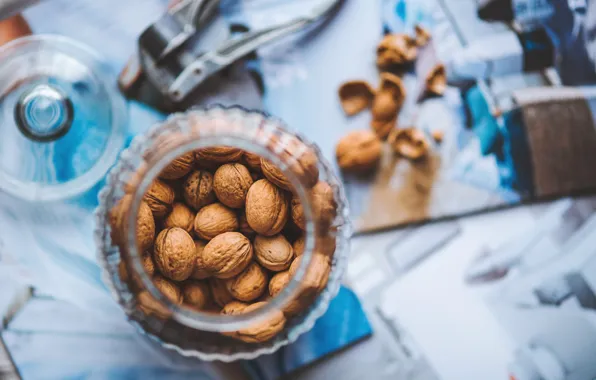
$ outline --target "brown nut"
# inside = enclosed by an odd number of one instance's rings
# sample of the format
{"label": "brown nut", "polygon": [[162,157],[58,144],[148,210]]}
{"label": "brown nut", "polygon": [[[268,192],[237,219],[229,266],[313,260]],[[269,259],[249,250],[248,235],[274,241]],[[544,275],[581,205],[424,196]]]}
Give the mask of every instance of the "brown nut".
{"label": "brown nut", "polygon": [[303,233],[293,244],[293,248],[294,254],[296,257],[300,256],[304,253],[305,243],[306,239],[304,234]]}
{"label": "brown nut", "polygon": [[155,218],[160,219],[166,216],[171,210],[175,197],[175,193],[172,187],[166,183],[156,178],[147,191],[143,198],[150,208]]}
{"label": "brown nut", "polygon": [[380,139],[385,140],[396,125],[398,115],[402,107],[405,100],[406,94],[405,88],[401,80],[398,76],[388,73],[382,73],[380,87],[373,101],[372,108],[372,115],[371,128],[376,132]]}
{"label": "brown nut", "polygon": [[380,163],[382,146],[381,142],[375,133],[369,130],[361,130],[351,132],[342,138],[336,146],[336,157],[339,167],[346,172],[362,173],[367,172],[375,168]]}
{"label": "brown nut", "polygon": [[176,284],[159,275],[157,275],[153,278],[153,282],[156,288],[173,303],[178,305],[182,304],[182,294],[180,290]]}
{"label": "brown nut", "polygon": [[414,128],[403,129],[395,130],[391,135],[389,139],[389,143],[395,152],[406,158],[413,160],[417,160],[426,156],[429,151],[429,144],[423,132],[420,131]]}
{"label": "brown nut", "polygon": [[264,269],[259,264],[252,262],[242,272],[235,277],[228,279],[225,281],[227,289],[232,296],[238,300],[247,302],[252,301],[261,296],[267,287],[268,280],[268,276]]}
{"label": "brown nut", "polygon": [[213,183],[213,188],[217,197],[221,203],[232,208],[240,208],[244,206],[247,192],[253,183],[253,180],[248,169],[244,165],[237,163],[233,163],[231,164],[225,164],[219,167],[215,173]]}
{"label": "brown nut", "polygon": [[[298,178],[305,187],[310,188],[318,181],[319,173],[317,157],[313,149],[303,142],[296,138],[292,137],[284,140],[274,139],[277,145],[275,149],[281,148],[281,159],[285,162],[293,162],[289,168]],[[292,185],[284,174],[277,166],[265,159],[261,159],[261,168],[264,176],[270,181],[279,187],[286,190],[292,190]]]}
{"label": "brown nut", "polygon": [[430,94],[441,96],[444,94],[447,87],[447,80],[445,66],[442,64],[437,64],[433,69],[428,75],[426,79],[425,86],[425,91]]}
{"label": "brown nut", "polygon": [[259,173],[261,172],[261,158],[259,155],[249,152],[245,151],[243,157],[243,163],[247,166],[253,171]]}
{"label": "brown nut", "polygon": [[386,34],[377,47],[377,66],[382,69],[388,69],[394,66],[398,66],[408,64],[414,61],[417,56],[417,51],[416,40],[405,34]]}
{"label": "brown nut", "polygon": [[246,214],[244,209],[241,209],[238,214],[239,232],[240,232],[248,238],[251,239],[256,235],[256,232],[251,228],[246,219]]}
{"label": "brown nut", "polygon": [[229,303],[235,300],[233,296],[229,292],[225,284],[225,280],[221,280],[216,278],[209,279],[209,284],[211,291],[212,298],[215,303],[221,307],[225,307]]}
{"label": "brown nut", "polygon": [[281,271],[287,269],[292,262],[294,255],[292,246],[283,235],[279,234],[271,237],[263,236],[259,235],[254,238],[254,251],[256,260],[264,267],[273,271]]}
{"label": "brown nut", "polygon": [[207,242],[200,240],[194,240],[195,248],[195,253],[196,257],[195,264],[193,271],[191,275],[191,278],[199,280],[205,279],[211,277],[211,273],[205,268],[203,261],[203,252]]}
{"label": "brown nut", "polygon": [[162,171],[159,175],[160,178],[168,180],[178,179],[184,176],[189,173],[192,169],[194,162],[194,152],[189,152],[179,157],[174,160],[167,166]]}
{"label": "brown nut", "polygon": [[251,186],[247,194],[246,203],[246,215],[247,221],[251,228],[259,234],[269,236],[278,234],[283,228],[288,218],[289,212],[289,208],[288,201],[284,192],[267,180],[263,179],[256,182]]}
{"label": "brown nut", "polygon": [[153,315],[161,319],[168,319],[172,314],[172,312],[160,302],[156,299],[146,290],[139,292],[137,299],[138,307],[145,315]]}
{"label": "brown nut", "polygon": [[306,222],[304,214],[304,210],[302,204],[300,200],[297,196],[294,196],[291,201],[291,214],[292,220],[300,229],[305,230],[306,226]]}
{"label": "brown nut", "polygon": [[[247,328],[238,331],[232,336],[235,338],[248,343],[257,343],[264,342],[269,340],[282,331],[286,323],[286,319],[284,315],[281,311],[273,311],[264,321],[258,322]],[[243,309],[242,313],[248,313],[258,309],[264,306],[267,302],[257,302]]]}
{"label": "brown nut", "polygon": [[332,187],[326,182],[320,181],[311,189],[310,196],[316,227],[318,231],[326,231],[331,225],[336,216],[337,210],[337,205]]}
{"label": "brown nut", "polygon": [[203,261],[206,269],[217,278],[226,279],[236,276],[246,268],[252,259],[253,255],[253,249],[251,243],[245,236],[238,232],[225,232],[215,237],[208,243],[203,251]]}
{"label": "brown nut", "polygon": [[207,283],[200,281],[192,281],[192,280],[184,283],[182,291],[184,303],[198,310],[202,310],[211,302],[210,289]]}
{"label": "brown nut", "polygon": [[[127,221],[133,198],[131,194],[125,194],[112,209],[110,213],[111,236],[115,244],[125,248],[126,244]],[[139,207],[136,229],[137,229],[137,241],[138,249],[143,252],[151,248],[154,241],[156,228],[154,218],[150,208],[145,201],[141,201]]]}
{"label": "brown nut", "polygon": [[219,203],[215,203],[201,208],[195,217],[194,226],[195,232],[199,238],[206,240],[210,240],[219,235],[225,232],[230,232],[238,229],[238,222],[236,214],[233,210]]}
{"label": "brown nut", "polygon": [[196,156],[197,163],[201,164],[205,161],[219,164],[231,162],[239,160],[242,156],[244,152],[240,149],[234,147],[226,146],[219,146],[213,147],[203,148],[195,152]]}
{"label": "brown nut", "polygon": [[203,170],[197,171],[190,174],[186,179],[183,186],[183,195],[185,202],[196,210],[198,210],[207,205],[215,202],[216,198],[213,189],[213,175],[207,171]]}
{"label": "brown nut", "polygon": [[234,300],[226,304],[221,311],[221,314],[226,315],[234,315],[241,314],[244,310],[245,308],[249,306],[249,304]]}
{"label": "brown nut", "polygon": [[440,144],[443,141],[444,137],[444,132],[441,130],[433,130],[431,134],[434,141]]}
{"label": "brown nut", "polygon": [[420,25],[415,25],[415,41],[417,46],[420,47],[425,46],[430,40],[432,36],[431,35],[429,31]]}
{"label": "brown nut", "polygon": [[153,276],[155,273],[155,266],[153,258],[151,254],[151,253],[146,252],[148,253],[143,254],[142,260],[143,266],[145,270],[149,276]]}
{"label": "brown nut", "polygon": [[[313,291],[319,293],[324,289],[327,284],[328,279],[331,267],[330,266],[329,258],[326,256],[316,252],[313,252],[310,263],[309,263],[304,276],[301,281],[301,293]],[[290,276],[295,276],[296,273],[301,264],[301,261],[304,256],[298,256],[292,263],[289,269]]]}
{"label": "brown nut", "polygon": [[274,297],[278,294],[287,286],[290,281],[291,277],[289,271],[281,271],[283,272],[276,273],[271,279],[269,283],[269,292],[270,296]]}
{"label": "brown nut", "polygon": [[178,227],[183,229],[190,234],[193,230],[195,215],[195,213],[191,210],[183,203],[173,203],[172,210],[164,220],[164,227],[169,228]]}
{"label": "brown nut", "polygon": [[196,257],[195,243],[190,235],[184,230],[177,227],[162,230],[158,235],[155,242],[154,253],[154,258],[156,266],[164,276],[175,281],[181,281],[185,280],[190,276],[194,269]]}
{"label": "brown nut", "polygon": [[342,84],[338,91],[341,105],[346,115],[352,116],[370,107],[375,95],[375,90],[365,81],[357,80],[355,81],[349,81]]}

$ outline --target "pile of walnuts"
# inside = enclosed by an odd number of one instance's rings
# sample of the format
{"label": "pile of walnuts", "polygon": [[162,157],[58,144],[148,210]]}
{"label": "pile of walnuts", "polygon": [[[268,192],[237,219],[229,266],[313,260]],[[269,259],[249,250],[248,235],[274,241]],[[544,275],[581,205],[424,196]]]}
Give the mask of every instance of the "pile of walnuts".
{"label": "pile of walnuts", "polygon": [[[375,169],[381,159],[383,141],[387,141],[393,151],[403,157],[413,161],[425,158],[430,150],[430,145],[424,132],[414,127],[403,128],[397,125],[398,116],[406,99],[406,91],[401,79],[396,73],[404,72],[417,58],[419,48],[429,43],[431,36],[429,32],[420,26],[416,26],[414,37],[404,34],[387,34],[378,45],[376,63],[381,72],[379,85],[376,89],[365,81],[359,80],[348,81],[339,88],[339,96],[342,108],[347,116],[352,116],[370,107],[372,117],[369,129],[350,132],[339,141],[336,147],[336,157],[339,167],[346,172],[365,173]],[[425,95],[443,96],[447,85],[445,67],[439,63],[430,71],[425,79]],[[433,140],[440,142],[442,134],[433,134]]]}
{"label": "pile of walnuts", "polygon": [[[217,146],[202,149],[182,155],[168,165],[145,193],[137,218],[137,246],[143,253],[143,264],[146,271],[153,279],[154,284],[171,302],[202,311],[229,315],[242,313],[257,309],[284,289],[299,267],[304,250],[306,222],[303,205],[282,170],[260,156],[233,147]],[[225,333],[233,338],[252,343],[268,341],[283,329],[287,320],[305,310],[326,286],[335,249],[335,235],[330,233],[337,208],[334,193],[329,184],[319,180],[318,160],[312,149],[297,139],[290,139],[281,153],[281,159],[293,157],[290,169],[308,190],[309,204],[315,223],[315,250],[300,287],[299,295],[282,310],[276,311],[267,320],[243,330]],[[125,195],[111,212],[112,238],[125,256],[126,216],[132,202],[132,195]],[[141,290],[137,297],[142,312],[166,319],[172,314],[145,290]],[[120,266],[123,281],[130,281],[131,270],[123,260]],[[140,280],[132,278],[133,284],[139,285]]]}

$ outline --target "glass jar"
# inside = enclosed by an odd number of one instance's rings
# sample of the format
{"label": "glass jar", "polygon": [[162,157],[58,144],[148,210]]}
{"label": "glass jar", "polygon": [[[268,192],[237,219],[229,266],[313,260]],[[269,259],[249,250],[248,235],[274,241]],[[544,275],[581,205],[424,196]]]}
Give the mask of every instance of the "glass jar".
{"label": "glass jar", "polygon": [[[186,113],[173,115],[165,122],[152,128],[146,135],[137,137],[108,175],[106,186],[100,193],[100,204],[96,213],[96,241],[98,248],[98,258],[104,270],[104,279],[129,318],[142,333],[186,356],[193,356],[201,359],[226,361],[254,358],[262,354],[271,353],[292,342],[312,328],[317,318],[324,314],[331,299],[337,294],[345,268],[351,230],[346,199],[340,182],[318,149],[298,134],[290,131],[281,121],[259,112],[245,110],[239,107],[227,108],[216,106],[205,110],[191,110]],[[174,303],[158,290],[143,265],[142,255],[137,246],[137,217],[144,195],[153,182],[173,160],[187,153],[215,146],[229,146],[259,155],[281,169],[292,190],[286,192],[288,206],[292,197],[301,201],[304,218],[304,250],[294,275],[285,288],[274,297],[267,297],[265,305],[245,314],[229,315],[200,311]],[[328,279],[323,288],[305,306],[299,314],[288,317],[284,328],[272,338],[266,341],[249,343],[231,338],[230,333],[263,323],[295,300],[300,293],[305,280],[321,255],[325,255],[329,264]],[[310,193],[313,183],[305,178],[299,167],[301,156],[309,149],[317,158],[318,180],[329,184],[337,207],[335,217],[327,224],[314,217],[317,211]],[[112,238],[115,232],[110,223],[110,213],[126,195],[133,200],[128,205],[121,242],[117,246]],[[147,299],[151,302],[150,313],[146,305]],[[289,222],[284,228],[292,229]]]}

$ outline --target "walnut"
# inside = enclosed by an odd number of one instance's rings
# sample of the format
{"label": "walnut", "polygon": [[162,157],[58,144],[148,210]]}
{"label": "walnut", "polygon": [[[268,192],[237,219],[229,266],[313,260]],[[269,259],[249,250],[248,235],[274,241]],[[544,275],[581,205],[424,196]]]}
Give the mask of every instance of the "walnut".
{"label": "walnut", "polygon": [[196,161],[200,164],[204,163],[202,161],[212,162],[220,164],[239,160],[242,156],[244,152],[240,149],[234,147],[226,146],[218,146],[214,147],[210,147],[201,149],[196,151]]}
{"label": "walnut", "polygon": [[194,221],[194,230],[198,237],[205,240],[209,240],[225,232],[230,232],[238,229],[238,222],[236,213],[231,209],[219,203],[216,203],[203,207],[197,214]]}
{"label": "walnut", "polygon": [[214,302],[221,307],[225,307],[229,303],[234,301],[234,297],[230,294],[225,284],[225,280],[221,280],[216,278],[210,278],[209,281],[209,285],[211,289],[211,294]]}
{"label": "walnut", "polygon": [[143,266],[145,270],[150,277],[154,275],[155,273],[155,265],[151,254],[149,253],[144,253],[142,259]]}
{"label": "walnut", "polygon": [[339,96],[342,107],[347,116],[352,116],[371,106],[373,100],[375,95],[375,90],[365,81],[358,80],[346,82],[339,88]]}
{"label": "walnut", "polygon": [[336,237],[328,233],[324,234],[317,235],[315,242],[315,251],[328,257],[332,257],[335,252],[336,248]]}
{"label": "walnut", "polygon": [[306,221],[304,216],[304,212],[302,204],[300,200],[297,196],[294,196],[291,201],[291,216],[292,220],[300,229],[305,230],[306,226]]}
{"label": "walnut", "polygon": [[395,152],[402,156],[411,160],[417,160],[426,157],[430,148],[429,144],[423,132],[414,128],[403,129],[395,130],[391,135],[388,141]]}
{"label": "walnut", "polygon": [[202,310],[208,305],[211,300],[210,291],[208,284],[202,281],[191,281],[193,280],[185,282],[182,291],[184,303],[198,310]]}
{"label": "walnut", "polygon": [[247,304],[239,301],[234,300],[226,304],[221,311],[221,314],[226,315],[234,315],[241,314],[246,307],[250,305]]}
{"label": "walnut", "polygon": [[256,259],[263,267],[273,271],[281,271],[287,269],[292,262],[294,255],[292,246],[282,234],[269,237],[258,235],[254,241],[254,251]]}
{"label": "walnut", "polygon": [[243,157],[243,162],[253,171],[259,173],[261,172],[261,158],[259,155],[245,151]]}
{"label": "walnut", "polygon": [[253,249],[251,243],[245,236],[238,232],[225,232],[215,237],[208,243],[203,251],[203,261],[206,269],[217,278],[227,279],[236,276],[245,269],[252,259],[253,255]]}
{"label": "walnut", "polygon": [[[126,235],[129,212],[132,206],[133,196],[129,194],[125,194],[112,209],[110,213],[111,236],[115,244],[121,247],[126,247],[127,236]],[[156,228],[154,218],[150,208],[145,201],[141,201],[139,207],[136,229],[137,229],[137,241],[138,249],[143,252],[151,248],[154,241]]]}
{"label": "walnut", "polygon": [[[317,252],[313,252],[310,263],[309,263],[304,276],[301,281],[301,291],[302,293],[310,291],[320,292],[326,287],[331,267],[328,257]],[[301,265],[301,261],[304,256],[298,256],[292,263],[289,269],[289,273],[294,276]]]}
{"label": "walnut", "polygon": [[153,282],[156,288],[173,303],[178,305],[182,304],[182,294],[180,290],[176,284],[159,275],[157,275],[153,278]]}
{"label": "walnut", "polygon": [[191,278],[199,280],[205,279],[211,277],[211,273],[207,271],[204,264],[202,255],[205,247],[207,243],[201,240],[194,240],[195,248],[195,253],[196,257],[195,264],[193,271],[191,275]]}
{"label": "walnut", "polygon": [[385,140],[396,125],[398,114],[402,107],[406,97],[406,91],[402,81],[398,76],[388,73],[382,73],[380,87],[376,94],[372,104],[372,115],[371,128],[376,132],[380,139]]}
{"label": "walnut", "polygon": [[163,319],[168,319],[172,314],[172,312],[160,302],[156,299],[146,290],[139,292],[137,299],[138,307],[145,315],[154,315],[158,318]]}
{"label": "walnut", "polygon": [[431,71],[426,78],[425,85],[425,91],[429,94],[441,96],[445,93],[447,86],[447,80],[445,66],[442,64],[437,64]]}
{"label": "walnut", "polygon": [[349,133],[340,140],[336,147],[336,156],[339,167],[347,172],[364,173],[374,169],[380,163],[382,145],[381,142],[375,133],[369,130],[357,130]]}
{"label": "walnut", "polygon": [[195,245],[191,236],[184,230],[177,227],[162,230],[156,238],[154,250],[154,258],[156,266],[164,276],[175,281],[182,281],[187,279],[193,271],[195,265],[196,255]]}
{"label": "walnut", "polygon": [[178,179],[184,176],[189,173],[192,169],[194,162],[194,152],[189,152],[179,157],[174,160],[167,166],[162,171],[159,176],[160,178],[168,180]]}
{"label": "walnut", "polygon": [[320,181],[310,190],[310,195],[313,213],[318,231],[323,231],[327,230],[336,216],[337,210],[337,205],[333,190],[327,182]]}
{"label": "walnut", "polygon": [[274,275],[271,279],[269,285],[269,292],[270,296],[274,297],[278,295],[289,283],[291,278],[291,274],[287,271],[283,271]]}
{"label": "walnut", "polygon": [[268,276],[264,269],[259,264],[252,262],[240,274],[235,277],[225,280],[226,286],[230,294],[235,298],[241,301],[249,302],[254,300],[261,296],[267,287],[268,280]]}
{"label": "walnut", "polygon": [[239,232],[240,232],[248,238],[251,239],[256,235],[256,232],[252,229],[248,223],[246,218],[246,214],[244,209],[241,209],[238,214]]}
{"label": "walnut", "polygon": [[389,69],[393,67],[411,63],[417,58],[417,50],[416,41],[411,37],[405,34],[387,34],[378,45],[377,50],[377,58],[376,62],[378,67],[382,69]]}
{"label": "walnut", "polygon": [[175,198],[175,193],[171,186],[156,178],[147,191],[143,198],[150,207],[154,217],[160,219],[166,216],[170,211]]}
{"label": "walnut", "polygon": [[293,248],[294,254],[296,257],[300,256],[304,253],[305,243],[305,235],[301,235],[293,244]]}
{"label": "walnut", "polygon": [[247,192],[253,183],[253,181],[249,171],[244,165],[236,163],[231,164],[225,164],[219,167],[215,173],[213,183],[213,187],[216,195],[220,202],[229,207],[234,208],[240,208],[244,206]]}
{"label": "walnut", "polygon": [[[281,159],[285,162],[292,162],[288,168],[294,173],[304,186],[308,188],[312,187],[318,180],[319,174],[317,157],[313,149],[301,141],[296,138],[290,138],[283,142],[279,142],[282,148],[280,153]],[[279,187],[286,190],[292,190],[291,184],[282,171],[275,165],[262,157],[261,162],[261,168],[264,176],[270,181]]]}
{"label": "walnut", "polygon": [[251,186],[247,194],[246,203],[246,216],[248,223],[253,230],[262,235],[271,236],[280,232],[283,228],[288,218],[289,210],[288,201],[284,192],[267,180],[263,179],[256,182]]}
{"label": "walnut", "polygon": [[183,186],[183,197],[187,204],[197,210],[198,210],[207,205],[215,202],[216,198],[213,189],[213,175],[207,171],[202,170],[200,171],[196,171],[190,174],[186,179]]}
{"label": "walnut", "polygon": [[195,213],[188,208],[185,204],[181,203],[173,203],[172,210],[164,220],[164,227],[169,228],[178,227],[183,229],[190,234],[192,232],[195,218]]}
{"label": "walnut", "polygon": [[[286,319],[284,315],[281,311],[274,311],[263,321],[258,322],[247,328],[238,331],[232,336],[235,338],[248,343],[257,343],[264,342],[269,340],[282,331],[286,323]],[[263,302],[259,302],[252,304],[242,310],[243,313],[249,313],[262,307],[267,303]]]}

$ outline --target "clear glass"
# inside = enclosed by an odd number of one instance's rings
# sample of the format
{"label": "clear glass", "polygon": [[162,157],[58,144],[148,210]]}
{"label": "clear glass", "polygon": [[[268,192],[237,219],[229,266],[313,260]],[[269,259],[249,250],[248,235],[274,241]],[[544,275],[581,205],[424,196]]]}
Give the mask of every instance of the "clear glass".
{"label": "clear glass", "polygon": [[[299,135],[290,131],[281,121],[259,112],[245,110],[239,107],[227,108],[217,106],[204,110],[193,110],[186,113],[173,115],[165,122],[152,128],[146,135],[137,137],[108,176],[106,187],[100,192],[100,205],[96,213],[96,238],[99,251],[98,258],[104,269],[104,279],[129,318],[143,333],[186,356],[194,356],[202,359],[227,361],[254,358],[262,354],[270,353],[295,340],[314,325],[315,320],[325,312],[331,299],[337,294],[345,267],[351,232],[345,195],[338,179],[317,148]],[[124,252],[111,242],[109,211],[127,192],[134,194],[127,225],[136,226],[136,217],[142,197],[149,186],[167,164],[184,153],[206,147],[223,145],[236,147],[258,154],[274,163],[283,171],[303,205],[306,222],[305,235],[305,248],[300,267],[286,288],[263,307],[250,313],[231,316],[197,311],[172,303],[156,289],[143,267],[136,245],[136,232],[134,227],[129,229],[127,247]],[[337,205],[337,214],[328,231],[335,239],[336,249],[331,261],[331,268],[327,285],[312,304],[299,315],[289,319],[283,331],[270,340],[262,343],[246,343],[224,336],[221,332],[235,331],[267,318],[272,310],[277,310],[293,299],[303,277],[308,269],[319,233],[313,221],[311,205],[304,182],[290,169],[297,159],[281,152],[287,139],[297,139],[313,150],[318,159],[319,180],[326,181],[332,187]],[[119,267],[122,260],[129,260],[128,265],[147,291],[168,311],[168,318],[148,316],[138,310],[136,296],[139,292],[122,279]]]}
{"label": "clear glass", "polygon": [[108,64],[100,55],[86,46],[66,37],[49,35],[35,35],[17,39],[0,47],[0,143],[0,189],[20,198],[32,201],[52,201],[68,198],[82,193],[97,183],[114,163],[124,144],[127,115],[126,103],[116,87],[116,78]]}

